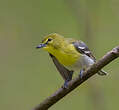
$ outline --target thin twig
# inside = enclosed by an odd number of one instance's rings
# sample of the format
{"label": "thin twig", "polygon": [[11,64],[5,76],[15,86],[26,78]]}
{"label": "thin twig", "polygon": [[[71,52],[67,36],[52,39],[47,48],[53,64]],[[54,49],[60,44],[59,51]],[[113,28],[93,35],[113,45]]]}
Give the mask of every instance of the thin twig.
{"label": "thin twig", "polygon": [[77,77],[71,81],[70,81],[68,85],[70,87],[67,89],[59,88],[59,90],[58,90],[52,95],[47,98],[36,107],[35,106],[34,110],[48,110],[48,108],[49,108],[54,104],[64,97],[66,95],[69,93],[84,82],[89,78],[95,74],[106,65],[118,57],[119,57],[119,46],[118,46],[114,48],[109,52],[105,55],[98,61],[93,65],[88,68],[87,69],[83,74],[83,78],[81,79],[78,77]]}

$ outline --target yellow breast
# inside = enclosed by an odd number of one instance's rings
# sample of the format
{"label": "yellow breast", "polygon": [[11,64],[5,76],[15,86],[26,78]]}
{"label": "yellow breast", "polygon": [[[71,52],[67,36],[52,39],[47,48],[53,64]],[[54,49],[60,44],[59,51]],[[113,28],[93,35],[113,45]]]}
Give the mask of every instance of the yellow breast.
{"label": "yellow breast", "polygon": [[75,56],[71,54],[61,53],[63,52],[59,53],[56,57],[60,63],[66,66],[70,66],[74,64],[76,63],[74,62],[76,62],[78,58]]}
{"label": "yellow breast", "polygon": [[76,63],[76,62],[79,58],[80,54],[79,56],[79,52],[76,51],[75,47],[71,44],[72,45],[68,45],[66,48],[65,46],[59,49],[55,49],[51,47],[50,48],[46,48],[46,50],[57,58],[59,62],[65,66],[70,66]]}

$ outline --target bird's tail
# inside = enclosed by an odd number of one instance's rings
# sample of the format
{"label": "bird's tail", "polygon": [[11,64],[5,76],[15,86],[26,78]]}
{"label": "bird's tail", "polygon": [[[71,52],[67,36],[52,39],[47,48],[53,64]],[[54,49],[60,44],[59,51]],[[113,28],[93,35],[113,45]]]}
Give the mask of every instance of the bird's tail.
{"label": "bird's tail", "polygon": [[98,75],[103,76],[104,75],[108,75],[108,73],[103,70],[100,70],[98,73]]}

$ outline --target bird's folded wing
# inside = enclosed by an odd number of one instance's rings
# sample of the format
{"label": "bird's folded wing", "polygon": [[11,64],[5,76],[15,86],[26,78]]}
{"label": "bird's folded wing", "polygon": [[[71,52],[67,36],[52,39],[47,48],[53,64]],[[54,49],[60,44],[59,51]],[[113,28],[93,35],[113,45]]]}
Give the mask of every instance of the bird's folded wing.
{"label": "bird's folded wing", "polygon": [[84,42],[78,40],[74,42],[73,43],[73,44],[76,49],[79,53],[84,54],[88,56],[94,60],[95,62],[96,60],[96,59],[93,55],[90,50]]}
{"label": "bird's folded wing", "polygon": [[[74,46],[79,53],[84,54],[88,56],[94,60],[96,63],[96,59],[91,52],[85,43],[81,41],[74,41],[76,42],[72,42]],[[103,71],[105,70],[101,70],[97,73],[102,76],[104,75],[107,75],[107,72]]]}
{"label": "bird's folded wing", "polygon": [[51,57],[57,69],[65,81],[66,80],[69,78],[70,72],[70,71],[61,64],[60,65],[59,61],[55,58],[56,57],[51,54],[49,54]]}

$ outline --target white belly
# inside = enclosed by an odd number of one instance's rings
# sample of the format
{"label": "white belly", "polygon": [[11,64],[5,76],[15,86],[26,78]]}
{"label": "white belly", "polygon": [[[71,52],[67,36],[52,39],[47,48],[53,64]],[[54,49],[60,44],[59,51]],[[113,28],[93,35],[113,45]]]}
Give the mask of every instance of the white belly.
{"label": "white belly", "polygon": [[84,69],[88,67],[93,64],[94,64],[94,60],[89,57],[85,55],[82,55],[78,61],[74,64],[71,66],[65,67],[68,68],[70,70],[72,70],[78,72],[82,69],[84,68]]}

